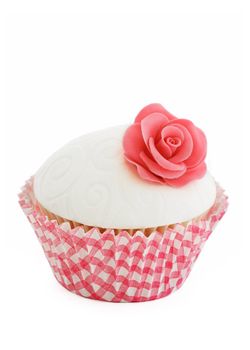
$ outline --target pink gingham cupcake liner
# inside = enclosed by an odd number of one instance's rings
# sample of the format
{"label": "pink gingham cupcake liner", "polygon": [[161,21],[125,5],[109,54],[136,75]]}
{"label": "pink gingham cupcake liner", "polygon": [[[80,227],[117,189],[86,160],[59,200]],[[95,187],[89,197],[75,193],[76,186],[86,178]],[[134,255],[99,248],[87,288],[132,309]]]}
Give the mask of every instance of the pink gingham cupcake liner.
{"label": "pink gingham cupcake liner", "polygon": [[194,263],[199,255],[203,246],[217,224],[223,216],[227,208],[228,202],[223,190],[217,183],[217,193],[214,205],[203,216],[181,224],[166,226],[163,232],[154,231],[147,237],[142,231],[138,230],[132,235],[124,229],[118,235],[111,228],[101,233],[98,227],[85,231],[83,226],[71,228],[70,223],[66,221],[60,224],[57,220],[51,220],[43,214],[35,199],[33,191],[33,180],[29,179],[23,188],[19,196],[20,205],[32,226],[42,246],[49,263],[58,282],[70,291],[81,296],[93,299],[115,302],[136,302],[157,299],[168,295],[180,287],[188,276]]}

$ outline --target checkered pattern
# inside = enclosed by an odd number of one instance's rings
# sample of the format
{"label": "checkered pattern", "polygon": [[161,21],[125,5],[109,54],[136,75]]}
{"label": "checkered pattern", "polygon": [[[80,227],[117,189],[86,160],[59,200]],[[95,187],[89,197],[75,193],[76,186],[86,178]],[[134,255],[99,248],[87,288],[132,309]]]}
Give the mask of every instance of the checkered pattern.
{"label": "checkered pattern", "polygon": [[180,287],[187,277],[205,242],[218,222],[225,213],[227,206],[227,199],[222,190],[218,185],[216,202],[204,218],[197,222],[191,221],[185,225],[177,224],[172,227],[166,227],[165,233],[153,232],[148,238],[139,230],[132,236],[124,230],[116,236],[113,230],[107,230],[103,233],[99,232],[98,228],[93,228],[86,233],[82,227],[71,228],[67,222],[59,225],[56,220],[50,220],[40,212],[34,203],[32,187],[32,179],[26,183],[20,196],[20,204],[24,212],[34,229],[57,280],[70,291],[82,296],[94,299],[116,302],[134,302],[151,300],[165,296],[169,294]]}

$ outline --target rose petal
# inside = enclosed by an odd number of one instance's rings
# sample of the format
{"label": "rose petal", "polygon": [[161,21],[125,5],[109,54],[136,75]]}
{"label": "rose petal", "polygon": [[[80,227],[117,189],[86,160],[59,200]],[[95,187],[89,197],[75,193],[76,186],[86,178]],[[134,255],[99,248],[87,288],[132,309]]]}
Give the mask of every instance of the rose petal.
{"label": "rose petal", "polygon": [[157,103],[153,103],[146,106],[139,112],[135,119],[135,122],[141,122],[144,118],[153,113],[160,113],[166,116],[167,118],[167,120],[171,120],[176,119],[173,115],[168,112],[162,105]]}
{"label": "rose petal", "polygon": [[184,169],[185,169],[185,164],[183,163],[176,164],[166,159],[160,154],[155,145],[154,142],[153,138],[150,138],[149,141],[149,147],[152,155],[155,160],[159,165],[165,169],[176,171],[180,171]]}
{"label": "rose petal", "polygon": [[136,165],[139,176],[145,180],[152,182],[160,183],[163,184],[164,182],[164,180],[159,177],[155,176],[154,174],[147,170],[143,167],[139,165]]}
{"label": "rose petal", "polygon": [[199,134],[199,137],[195,138],[193,138],[194,145],[192,154],[191,155],[185,162],[186,166],[191,168],[200,164],[205,159],[207,152],[207,142],[206,137],[202,130],[197,128],[196,132]]}
{"label": "rose petal", "polygon": [[141,122],[141,130],[144,141],[148,148],[149,148],[148,143],[150,136],[154,139],[156,138],[157,134],[160,134],[161,130],[166,126],[168,122],[166,118],[163,114],[157,113],[152,113],[144,118]]}
{"label": "rose petal", "polygon": [[180,123],[181,124],[178,124],[179,120],[181,119],[178,119],[178,122],[174,123],[176,124],[170,124],[181,130],[184,135],[184,139],[182,144],[176,151],[172,158],[168,159],[171,160],[173,162],[177,163],[182,162],[189,158],[191,156],[193,149],[193,140],[191,135],[188,129]]}
{"label": "rose petal", "polygon": [[[188,167],[192,167],[197,165],[202,161],[205,159],[207,147],[207,143],[206,138],[202,130],[197,127],[190,121],[186,119],[178,119],[178,125],[181,125],[187,129],[190,134],[192,138],[193,146],[192,152],[189,157],[185,158],[185,163]],[[178,158],[183,160],[181,156]],[[176,159],[173,160],[176,161]]]}
{"label": "rose petal", "polygon": [[182,130],[176,126],[174,125],[168,124],[167,126],[162,129],[161,133],[161,137],[164,139],[168,137],[179,137],[183,142],[184,138],[184,134]]}
{"label": "rose petal", "polygon": [[157,176],[156,176],[148,170],[146,169],[141,165],[140,165],[136,162],[135,162],[130,159],[126,158],[126,156],[125,155],[125,159],[132,165],[136,167],[137,172],[141,178],[142,178],[148,181],[160,183],[164,183],[164,180]]}
{"label": "rose petal", "polygon": [[[171,151],[171,155],[166,158],[170,158],[175,152],[177,148],[181,146],[182,145],[175,146],[177,145],[171,144],[169,144],[166,139],[170,137],[174,138],[178,138],[181,140],[181,144],[182,143],[184,139],[184,135],[182,131],[178,128],[174,126],[170,125],[168,125],[162,129],[161,133],[161,137],[162,143],[159,142],[157,143],[157,149],[159,150],[158,143],[159,143],[162,145],[164,144],[169,147]],[[168,153],[169,155],[169,152]]]}
{"label": "rose petal", "polygon": [[131,159],[132,161],[141,163],[140,154],[146,147],[141,133],[141,127],[139,123],[135,123],[137,124],[132,124],[125,132],[123,138],[123,147],[125,155],[127,159]]}
{"label": "rose petal", "polygon": [[180,187],[194,180],[200,179],[201,178],[205,175],[207,168],[205,163],[203,162],[196,167],[188,169],[187,170],[182,176],[177,179],[165,179],[165,183],[171,186],[178,187]]}
{"label": "rose petal", "polygon": [[148,169],[149,170],[156,175],[161,177],[165,179],[165,178],[170,179],[175,179],[179,177],[185,173],[186,169],[186,167],[185,167],[181,170],[177,171],[173,171],[164,169],[147,156],[144,152],[141,152],[140,156],[142,160],[145,164]]}
{"label": "rose petal", "polygon": [[171,158],[173,152],[172,151],[172,150],[168,144],[162,139],[160,139],[158,143],[157,142],[156,147],[163,157],[167,159],[170,158]]}

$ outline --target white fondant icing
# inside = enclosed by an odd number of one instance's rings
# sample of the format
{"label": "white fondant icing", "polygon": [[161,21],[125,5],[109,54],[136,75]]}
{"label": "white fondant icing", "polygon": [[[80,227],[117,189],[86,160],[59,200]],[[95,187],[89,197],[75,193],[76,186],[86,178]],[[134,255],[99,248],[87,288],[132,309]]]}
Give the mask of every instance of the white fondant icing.
{"label": "white fondant icing", "polygon": [[125,161],[123,156],[122,139],[127,126],[119,126],[85,135],[74,140],[53,154],[36,173],[34,180],[34,190],[37,200],[48,210],[64,218],[88,225],[106,228],[137,228],[154,227],[186,221],[202,214],[212,206],[215,200],[216,192],[216,186],[214,180],[208,172],[202,179],[193,181],[182,187],[176,188],[165,185],[151,183],[142,180]]}

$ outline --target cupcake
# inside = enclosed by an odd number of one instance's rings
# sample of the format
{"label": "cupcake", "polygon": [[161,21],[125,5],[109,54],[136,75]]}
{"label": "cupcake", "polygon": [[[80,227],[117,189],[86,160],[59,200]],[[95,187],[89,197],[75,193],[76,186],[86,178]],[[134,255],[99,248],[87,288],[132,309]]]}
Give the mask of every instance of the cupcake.
{"label": "cupcake", "polygon": [[53,154],[27,182],[19,196],[20,205],[34,229],[56,278],[65,288],[81,296],[105,301],[124,302],[147,301],[168,295],[182,285],[189,273],[205,242],[227,209],[227,198],[222,189],[207,170],[205,161],[207,146],[205,134],[189,120],[176,118],[159,104],[151,104],[141,110],[131,125],[114,127],[78,137]]}

